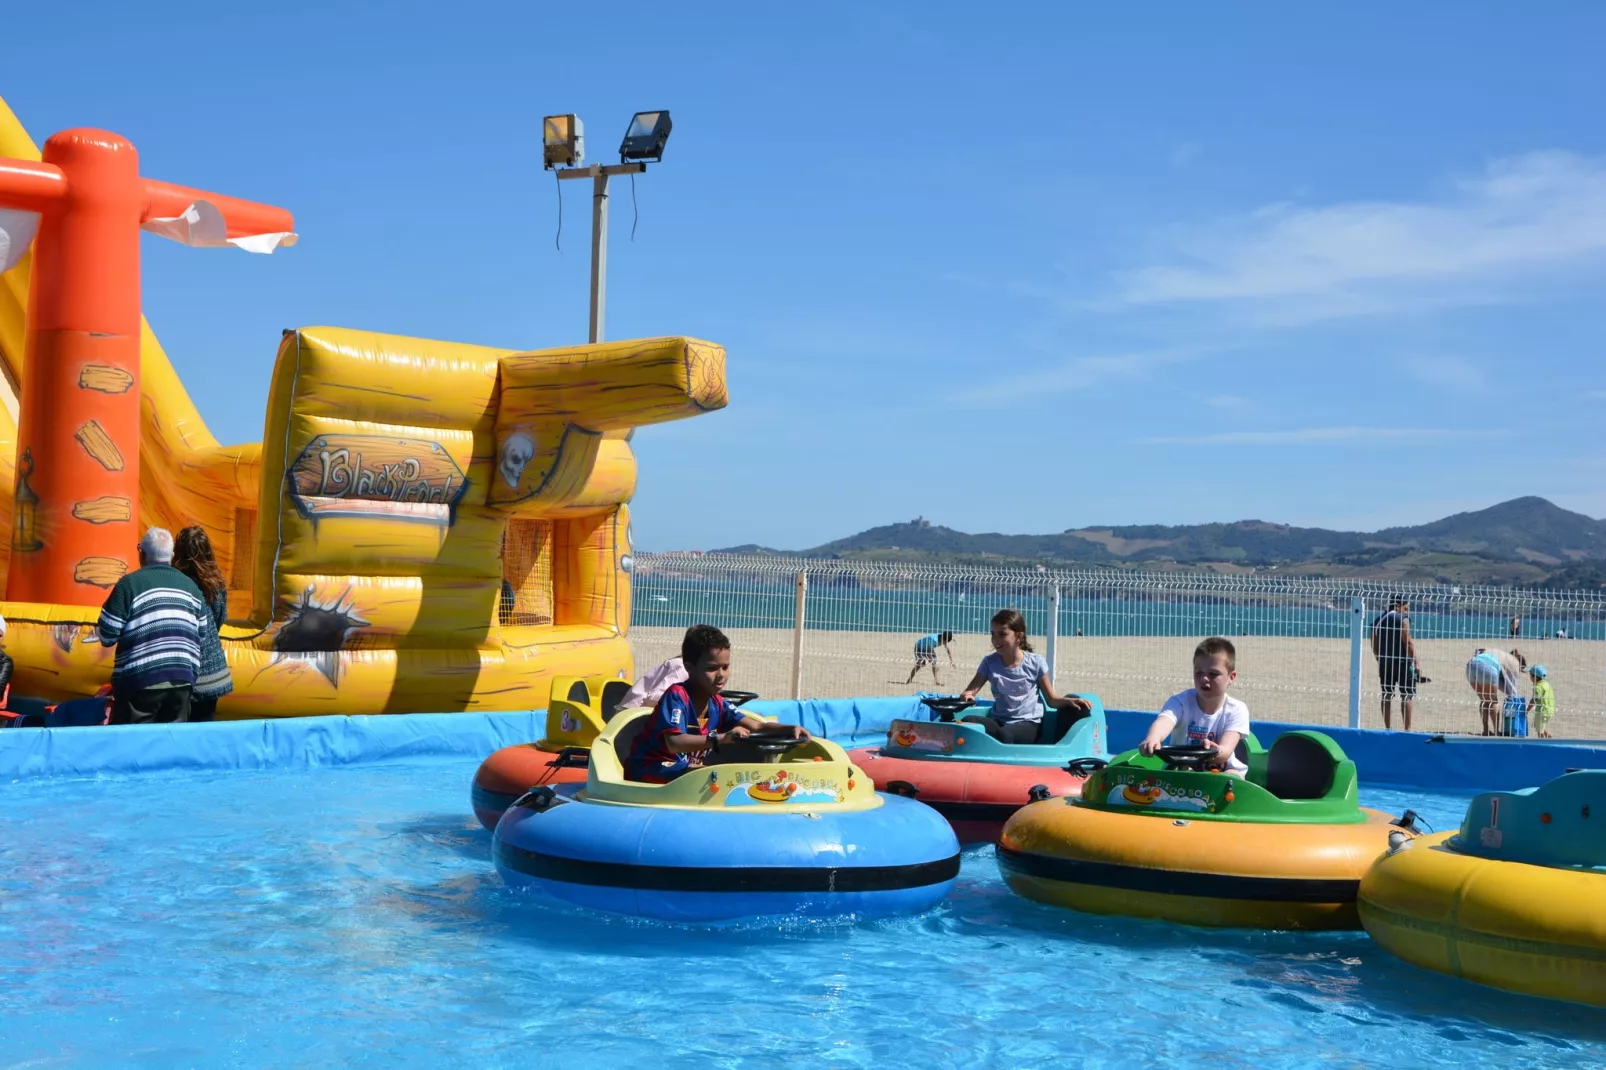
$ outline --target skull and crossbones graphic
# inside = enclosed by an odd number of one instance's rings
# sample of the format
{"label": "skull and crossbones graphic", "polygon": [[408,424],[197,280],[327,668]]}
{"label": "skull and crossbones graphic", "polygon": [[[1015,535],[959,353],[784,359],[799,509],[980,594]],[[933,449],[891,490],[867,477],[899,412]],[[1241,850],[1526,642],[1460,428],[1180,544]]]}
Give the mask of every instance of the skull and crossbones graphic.
{"label": "skull and crossbones graphic", "polygon": [[526,431],[515,431],[507,436],[501,444],[498,455],[498,470],[510,489],[517,489],[525,468],[533,457],[535,446],[532,437]]}

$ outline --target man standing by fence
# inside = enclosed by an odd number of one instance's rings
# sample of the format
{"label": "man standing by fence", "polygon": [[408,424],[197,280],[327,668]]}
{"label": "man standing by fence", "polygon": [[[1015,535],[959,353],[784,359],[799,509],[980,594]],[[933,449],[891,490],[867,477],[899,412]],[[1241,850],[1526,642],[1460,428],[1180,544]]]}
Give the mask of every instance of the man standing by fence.
{"label": "man standing by fence", "polygon": [[1391,729],[1391,696],[1396,692],[1401,696],[1402,726],[1405,731],[1411,731],[1414,695],[1419,675],[1413,638],[1410,631],[1407,599],[1397,596],[1391,601],[1389,610],[1379,616],[1371,632],[1371,648],[1377,660],[1381,694],[1381,709],[1385,730]]}

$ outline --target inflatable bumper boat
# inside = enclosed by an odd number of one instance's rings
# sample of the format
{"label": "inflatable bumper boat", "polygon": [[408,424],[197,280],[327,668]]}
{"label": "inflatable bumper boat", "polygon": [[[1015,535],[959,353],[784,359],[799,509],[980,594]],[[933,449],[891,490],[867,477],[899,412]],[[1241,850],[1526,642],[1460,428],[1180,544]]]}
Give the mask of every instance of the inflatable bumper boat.
{"label": "inflatable bumper boat", "polygon": [[584,781],[590,747],[607,722],[617,714],[619,703],[631,687],[627,681],[597,677],[557,677],[552,680],[544,737],[536,742],[505,747],[491,754],[476,771],[471,790],[471,803],[476,816],[485,828],[494,829],[502,814],[513,801],[535,786]]}
{"label": "inflatable bumper boat", "polygon": [[1046,710],[1038,743],[1006,745],[987,734],[983,726],[958,716],[976,704],[964,698],[928,698],[921,701],[935,713],[936,721],[893,720],[884,745],[852,751],[848,756],[870,776],[878,790],[914,797],[946,816],[962,844],[995,842],[1010,815],[1036,798],[1078,796],[1088,774],[1105,763],[1107,733],[1104,708],[1096,695],[1081,695],[1093,705],[1089,714],[1078,717],[1066,711]]}
{"label": "inflatable bumper boat", "polygon": [[1606,1007],[1606,770],[1573,771],[1535,790],[1482,794],[1472,800],[1459,831],[1401,842],[1374,863],[1360,885],[1360,919],[1373,939],[1389,952],[1415,965],[1510,991]]}
{"label": "inflatable bumper boat", "polygon": [[715,921],[758,916],[881,916],[919,913],[939,903],[959,873],[959,844],[943,817],[915,800],[878,794],[867,776],[833,742],[759,736],[739,744],[724,744],[709,762],[662,786],[625,780],[622,760],[651,714],[644,710],[619,714],[596,739],[585,784],[536,788],[513,803],[495,828],[493,855],[498,870],[511,886],[535,888],[569,903],[615,913],[678,921]]}
{"label": "inflatable bumper boat", "polygon": [[1389,847],[1390,834],[1415,835],[1410,814],[1393,824],[1388,815],[1358,807],[1356,767],[1331,738],[1314,731],[1281,734],[1267,752],[1250,735],[1240,744],[1239,757],[1249,768],[1245,778],[1205,770],[1215,751],[1199,747],[1167,747],[1148,758],[1130,750],[1090,776],[1079,798],[1035,802],[1013,815],[1004,828],[997,854],[1003,877],[1015,892],[1033,900],[1086,912],[1159,918],[1184,924],[1279,929],[1357,929],[1356,894],[1361,878],[1373,861]]}

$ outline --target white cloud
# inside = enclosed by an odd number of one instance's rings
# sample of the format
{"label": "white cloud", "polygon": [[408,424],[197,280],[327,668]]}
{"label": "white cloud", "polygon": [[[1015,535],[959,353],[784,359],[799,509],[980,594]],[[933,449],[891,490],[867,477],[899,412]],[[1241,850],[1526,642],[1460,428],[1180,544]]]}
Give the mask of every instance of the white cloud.
{"label": "white cloud", "polygon": [[1241,408],[1249,405],[1248,399],[1233,395],[1217,395],[1206,399],[1204,403],[1212,407],[1225,408]]}
{"label": "white cloud", "polygon": [[1593,400],[1606,400],[1606,389],[1591,389],[1586,392],[1586,398]]}
{"label": "white cloud", "polygon": [[1475,439],[1501,437],[1508,433],[1501,430],[1382,427],[1326,427],[1265,431],[1236,431],[1193,436],[1173,436],[1142,439],[1143,443],[1173,445],[1284,445],[1389,444],[1454,439]]}
{"label": "white cloud", "polygon": [[1155,368],[1205,355],[1203,350],[1153,350],[1108,354],[1084,355],[1016,374],[990,379],[952,395],[948,400],[955,405],[976,404],[1018,403],[1023,396],[1037,397],[1085,390],[1111,382],[1144,378]]}
{"label": "white cloud", "polygon": [[1465,304],[1509,299],[1509,284],[1524,275],[1606,254],[1606,160],[1552,150],[1496,160],[1480,175],[1454,182],[1443,200],[1423,203],[1362,201],[1307,208],[1280,202],[1206,226],[1176,229],[1164,237],[1165,252],[1160,261],[1123,274],[1119,300],[1128,305],[1228,303],[1285,322],[1371,314],[1422,304]]}
{"label": "white cloud", "polygon": [[1484,394],[1493,393],[1493,385],[1485,368],[1464,358],[1446,355],[1416,355],[1403,358],[1401,364],[1405,373],[1419,382],[1451,391]]}
{"label": "white cloud", "polygon": [[1195,142],[1188,141],[1177,144],[1170,153],[1170,163],[1176,167],[1183,167],[1197,159],[1201,151],[1200,146]]}

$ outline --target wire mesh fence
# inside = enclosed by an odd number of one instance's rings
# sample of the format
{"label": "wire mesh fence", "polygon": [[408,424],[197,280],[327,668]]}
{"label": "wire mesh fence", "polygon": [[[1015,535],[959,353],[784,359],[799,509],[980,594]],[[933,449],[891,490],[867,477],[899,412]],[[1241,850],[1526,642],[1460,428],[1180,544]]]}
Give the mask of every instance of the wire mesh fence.
{"label": "wire mesh fence", "polygon": [[[1481,646],[1520,651],[1530,665],[1544,664],[1557,700],[1553,736],[1606,739],[1606,592],[1411,585],[1253,574],[980,568],[736,555],[642,554],[635,557],[632,641],[643,668],[676,654],[684,628],[699,622],[720,626],[733,640],[733,685],[779,698],[876,696],[963,688],[990,647],[988,622],[998,608],[1016,608],[1026,617],[1033,647],[1050,658],[1058,689],[1098,693],[1108,707],[1151,710],[1191,684],[1191,650],[1204,636],[1225,635],[1236,644],[1239,675],[1234,691],[1261,720],[1382,728],[1383,683],[1371,644],[1372,626],[1395,599],[1403,600],[1423,681],[1415,689],[1411,728],[1422,732],[1478,732],[1478,698],[1466,680],[1466,663]],[[932,658],[916,655],[918,639],[953,632]],[[1402,727],[1401,695],[1390,698],[1393,727]]]}

